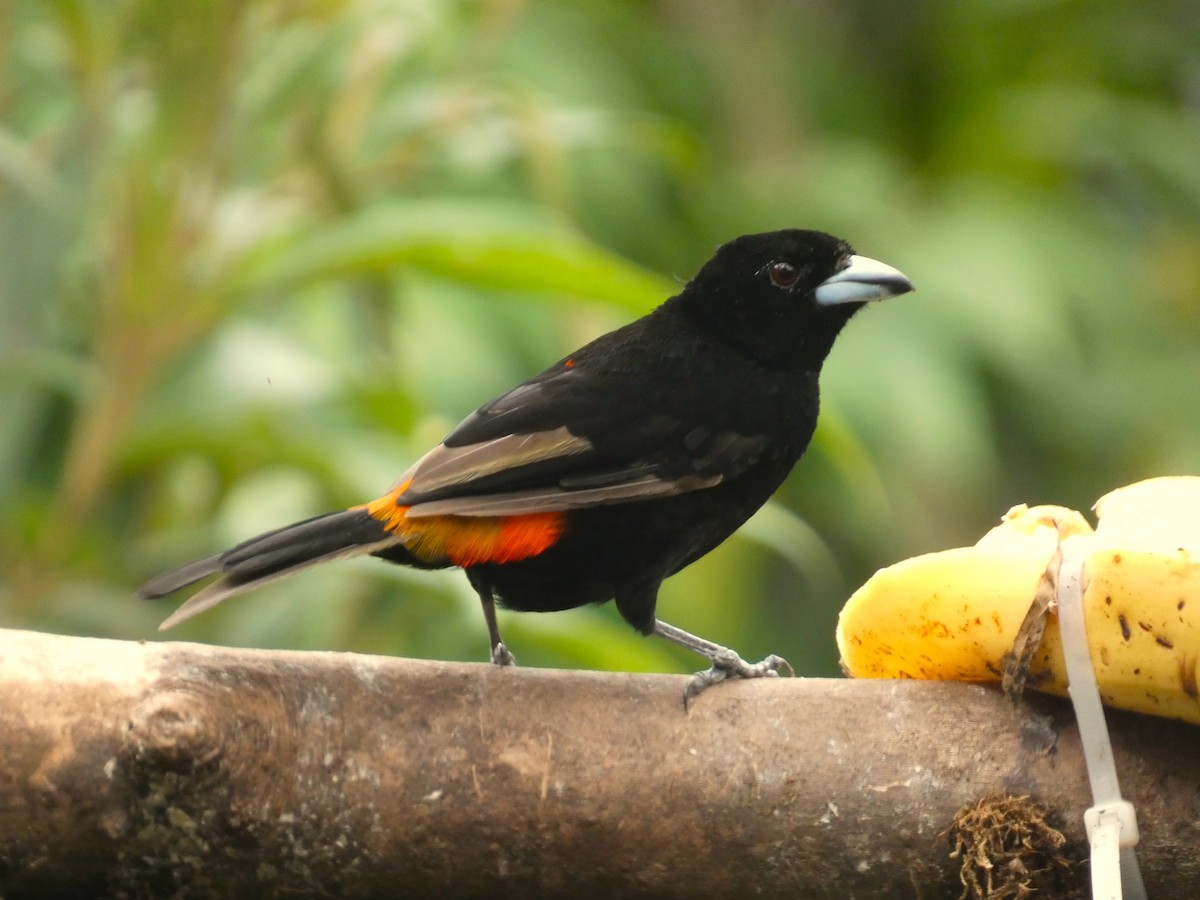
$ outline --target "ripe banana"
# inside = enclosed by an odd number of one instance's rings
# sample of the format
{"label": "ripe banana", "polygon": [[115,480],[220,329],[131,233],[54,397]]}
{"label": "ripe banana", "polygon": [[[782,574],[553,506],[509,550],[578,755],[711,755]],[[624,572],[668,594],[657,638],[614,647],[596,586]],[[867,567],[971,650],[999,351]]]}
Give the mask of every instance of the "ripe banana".
{"label": "ripe banana", "polygon": [[[1095,531],[1078,512],[1057,506],[1016,507],[975,545],[915,557],[879,571],[849,599],[838,620],[837,639],[845,671],[855,677],[999,681],[1021,625],[1056,550],[1084,561],[1084,610],[1092,659],[1103,700],[1111,706],[1200,723],[1197,663],[1200,656],[1200,477],[1163,477],[1134,484],[1106,494],[1094,506],[1099,521]],[[1065,696],[1067,683],[1057,621],[1052,615],[1029,668],[1029,684],[1036,689]]]}

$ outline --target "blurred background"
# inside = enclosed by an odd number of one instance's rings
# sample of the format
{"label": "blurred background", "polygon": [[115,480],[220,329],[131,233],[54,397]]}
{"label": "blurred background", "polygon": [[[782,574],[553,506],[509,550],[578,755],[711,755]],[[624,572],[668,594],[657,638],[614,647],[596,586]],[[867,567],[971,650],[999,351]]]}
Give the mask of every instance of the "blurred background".
{"label": "blurred background", "polygon": [[[914,554],[973,542],[1016,502],[1054,502],[1085,510],[1106,490],[1153,475],[1200,473],[1200,6],[1193,2],[921,2],[414,0],[165,3],[160,0],[0,2],[0,626],[152,640],[171,606],[134,599],[145,577],[292,520],[373,498],[474,406],[673,293],[724,239],[790,225],[828,230],[908,273],[919,292],[869,309],[848,327],[825,370],[823,415],[814,445],[774,502],[720,549],[666,583],[658,606],[663,619],[758,657],[777,651],[805,675],[835,674],[834,622],[842,601],[877,568]],[[343,650],[484,661],[487,631],[465,578],[358,559],[280,582],[187,623],[170,637],[235,645]],[[539,616],[500,613],[506,640],[522,664],[688,672],[701,661],[632,632],[609,606]]]}

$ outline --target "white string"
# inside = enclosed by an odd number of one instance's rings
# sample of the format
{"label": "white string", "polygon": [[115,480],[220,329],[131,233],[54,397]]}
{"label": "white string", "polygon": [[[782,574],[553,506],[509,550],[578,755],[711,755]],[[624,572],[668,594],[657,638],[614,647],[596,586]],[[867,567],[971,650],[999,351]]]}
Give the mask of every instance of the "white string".
{"label": "white string", "polygon": [[1077,720],[1094,803],[1085,815],[1091,848],[1092,900],[1146,900],[1147,896],[1134,848],[1139,838],[1134,806],[1121,797],[1113,753],[1089,648],[1083,606],[1084,556],[1072,539],[1062,542],[1062,557],[1057,580],[1057,612],[1071,698]]}

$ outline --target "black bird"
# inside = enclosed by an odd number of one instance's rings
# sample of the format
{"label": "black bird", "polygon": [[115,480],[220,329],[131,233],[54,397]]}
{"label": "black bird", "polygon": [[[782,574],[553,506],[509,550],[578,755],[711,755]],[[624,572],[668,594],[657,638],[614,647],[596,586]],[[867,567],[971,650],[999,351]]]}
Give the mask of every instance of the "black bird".
{"label": "black bird", "polygon": [[895,268],[855,254],[849,244],[819,231],[787,230],[740,237],[722,246],[683,289],[648,315],[595,340],[472,413],[377,500],[277,529],[148,581],[138,592],[146,599],[164,596],[214,573],[220,577],[186,602],[160,626],[165,629],[268,581],[335,558],[367,553],[395,563],[424,568],[462,567],[480,598],[490,634],[492,661],[502,666],[514,662],[498,631],[494,604],[521,611],[553,611],[614,599],[622,617],[643,635],[657,634],[707,658],[712,666],[691,680],[684,699],[725,678],[773,675],[788,664],[776,655],[750,665],[733,651],[659,621],[654,610],[662,581],[716,547],[769,499],[804,453],[818,420],[818,373],[840,330],[865,303],[910,292],[912,283]]}

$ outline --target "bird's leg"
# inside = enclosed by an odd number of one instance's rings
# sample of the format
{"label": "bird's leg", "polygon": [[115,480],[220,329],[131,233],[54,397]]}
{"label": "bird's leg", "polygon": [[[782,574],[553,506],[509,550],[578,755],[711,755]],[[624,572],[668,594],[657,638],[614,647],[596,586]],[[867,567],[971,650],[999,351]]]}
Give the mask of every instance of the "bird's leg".
{"label": "bird's leg", "polygon": [[689,701],[710,686],[735,676],[742,678],[775,677],[782,670],[794,675],[791,665],[781,657],[772,654],[758,663],[747,663],[733,650],[703,639],[660,620],[655,619],[653,633],[707,658],[711,664],[710,669],[694,674],[684,692],[684,707],[688,707]]}
{"label": "bird's leg", "polygon": [[516,665],[516,659],[502,641],[498,625],[493,592],[490,588],[480,587],[477,590],[489,632],[491,662],[498,666],[511,666]]}

